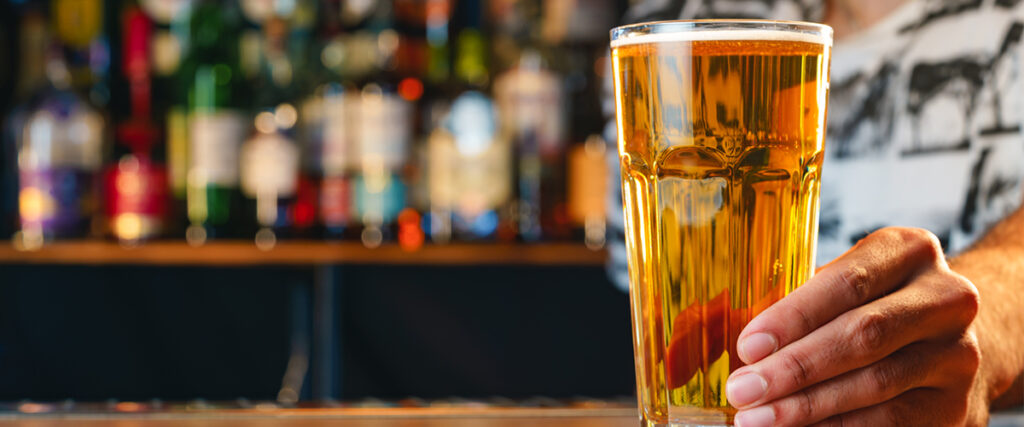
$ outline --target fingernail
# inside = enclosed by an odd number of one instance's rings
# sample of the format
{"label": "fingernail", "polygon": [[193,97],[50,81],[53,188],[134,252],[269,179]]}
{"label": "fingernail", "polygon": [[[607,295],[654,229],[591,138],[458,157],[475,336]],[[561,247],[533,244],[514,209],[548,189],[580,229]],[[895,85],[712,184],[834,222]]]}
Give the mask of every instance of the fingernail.
{"label": "fingernail", "polygon": [[774,336],[766,333],[756,333],[744,339],[739,345],[738,349],[743,360],[748,363],[753,363],[775,352],[778,348],[778,343]]}
{"label": "fingernail", "polygon": [[764,395],[767,387],[767,383],[765,379],[756,373],[746,373],[734,378],[730,378],[727,382],[726,388],[726,392],[728,400],[733,406],[740,407],[756,401]]}
{"label": "fingernail", "polygon": [[769,406],[762,406],[752,409],[738,412],[734,419],[734,424],[738,427],[769,427],[775,422],[774,410]]}

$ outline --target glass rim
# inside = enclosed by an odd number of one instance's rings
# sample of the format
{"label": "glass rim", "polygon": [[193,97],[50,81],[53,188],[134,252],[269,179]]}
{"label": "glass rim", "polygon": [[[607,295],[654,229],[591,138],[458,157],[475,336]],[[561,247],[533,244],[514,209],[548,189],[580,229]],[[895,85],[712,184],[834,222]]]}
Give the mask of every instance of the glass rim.
{"label": "glass rim", "polygon": [[[833,30],[830,26],[818,23],[799,21],[748,19],[697,19],[695,20],[669,20],[642,22],[615,27],[610,32],[610,44],[612,48],[624,45],[673,41],[718,40],[763,40],[802,41],[832,46],[833,42]],[[713,36],[708,33],[719,33]]]}

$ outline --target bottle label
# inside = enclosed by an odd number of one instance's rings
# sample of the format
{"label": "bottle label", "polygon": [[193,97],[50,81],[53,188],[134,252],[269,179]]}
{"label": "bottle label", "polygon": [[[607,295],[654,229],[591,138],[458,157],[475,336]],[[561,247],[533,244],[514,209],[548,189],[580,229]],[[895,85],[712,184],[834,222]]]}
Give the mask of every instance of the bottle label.
{"label": "bottle label", "polygon": [[102,149],[104,126],[104,120],[99,113],[70,93],[62,92],[47,100],[49,106],[33,113],[26,123],[22,137],[22,152],[18,155],[33,168],[41,168],[49,166],[75,168],[85,170],[98,170],[102,162]]}
{"label": "bottle label", "polygon": [[361,162],[364,172],[377,173],[382,170],[387,171],[397,171],[404,166],[411,135],[411,105],[406,101],[393,94],[379,94],[377,95],[363,96],[359,106],[358,137]]}
{"label": "bottle label", "polygon": [[113,234],[119,239],[131,241],[147,238],[159,232],[162,226],[167,207],[167,176],[163,168],[148,161],[132,155],[127,155],[120,159],[117,164],[108,169],[105,176],[106,211],[110,222],[109,226]]}
{"label": "bottle label", "polygon": [[570,152],[568,160],[568,208],[571,220],[578,225],[585,225],[588,218],[595,218],[603,221],[605,217],[607,186],[607,160],[605,156],[605,142],[600,136],[591,136],[585,144],[575,146]]}
{"label": "bottle label", "polygon": [[454,149],[446,151],[439,147],[436,152],[441,155],[447,154],[456,156],[449,167],[452,171],[451,181],[455,189],[455,210],[463,217],[472,218],[489,210],[496,209],[510,198],[512,189],[511,148],[506,140],[502,140],[497,137],[496,117],[493,104],[487,97],[477,92],[467,92],[454,101],[448,126],[454,138]]}
{"label": "bottle label", "polygon": [[443,128],[433,130],[428,140],[428,178],[430,206],[432,210],[441,211],[453,211],[458,196],[458,192],[456,174],[458,170],[459,157],[451,134]]}
{"label": "bottle label", "polygon": [[272,195],[276,198],[286,198],[294,195],[297,187],[299,156],[298,150],[293,142],[278,133],[264,134],[260,133],[245,143],[241,152],[241,187],[244,194],[249,197],[256,198],[266,195]]}
{"label": "bottle label", "polygon": [[458,200],[457,211],[463,217],[472,218],[482,213],[486,210],[493,210],[498,208],[511,197],[511,163],[510,148],[506,141],[495,140],[485,151],[475,155],[467,156],[460,156],[456,181],[459,186],[460,195]]}
{"label": "bottle label", "polygon": [[322,106],[323,139],[321,165],[325,176],[336,176],[353,168],[353,142],[359,108],[359,97],[355,95],[344,95],[340,93],[334,93],[324,97]]}
{"label": "bottle label", "polygon": [[238,155],[245,128],[242,114],[232,111],[219,111],[210,113],[194,113],[190,119],[190,147],[191,163],[190,174],[194,174],[193,178],[208,185],[215,185],[227,187],[237,187],[239,176],[239,166]]}
{"label": "bottle label", "polygon": [[405,190],[404,185],[397,175],[386,173],[378,175],[364,175],[357,178],[356,183],[356,207],[363,224],[374,225],[388,224],[393,222],[404,206],[405,198]]}
{"label": "bottle label", "polygon": [[543,69],[519,68],[506,72],[495,80],[495,98],[499,108],[503,126],[507,132],[515,135],[520,139],[529,136],[536,138],[536,149],[542,154],[558,153],[562,150],[564,134],[563,106],[560,79],[553,73]]}
{"label": "bottle label", "polygon": [[346,226],[350,219],[351,199],[350,183],[348,179],[338,176],[330,176],[323,179],[320,197],[321,216],[325,226],[334,228]]}

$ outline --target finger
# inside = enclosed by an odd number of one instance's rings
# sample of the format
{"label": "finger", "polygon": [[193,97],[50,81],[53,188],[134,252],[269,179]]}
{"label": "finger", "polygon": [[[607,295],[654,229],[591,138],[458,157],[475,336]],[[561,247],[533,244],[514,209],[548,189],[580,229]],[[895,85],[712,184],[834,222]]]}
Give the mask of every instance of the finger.
{"label": "finger", "polygon": [[727,289],[706,304],[692,304],[677,315],[673,320],[673,327],[666,358],[667,381],[669,389],[685,386],[700,368],[708,366],[720,357],[725,349],[727,339],[725,335],[729,310],[729,294]]}
{"label": "finger", "polygon": [[893,294],[848,312],[781,350],[754,364],[742,367],[734,372],[727,383],[727,393],[730,403],[739,408],[759,405],[796,392],[817,383],[878,361],[910,343],[937,338],[950,338],[959,336],[970,321],[963,316],[950,314],[976,309],[976,299],[968,292],[937,292],[931,282],[936,275],[925,275],[920,279],[922,283],[908,286]]}
{"label": "finger", "polygon": [[962,360],[960,347],[953,342],[921,342],[910,345],[875,363],[754,408],[742,410],[735,416],[739,426],[756,425],[807,425],[835,415],[853,411],[881,403],[900,395],[910,389],[938,385],[948,381],[948,368],[957,368],[950,365]]}
{"label": "finger", "polygon": [[916,388],[880,404],[837,415],[813,425],[816,426],[866,427],[883,426],[924,426],[947,425],[962,425],[966,415],[966,407],[956,400],[960,396],[951,396],[943,390],[934,388]]}
{"label": "finger", "polygon": [[871,234],[846,253],[829,264],[806,283],[753,319],[740,334],[737,350],[742,361],[750,364],[799,339],[847,311],[871,301],[899,287],[924,266],[945,262],[937,237],[925,230],[906,228],[886,228]]}

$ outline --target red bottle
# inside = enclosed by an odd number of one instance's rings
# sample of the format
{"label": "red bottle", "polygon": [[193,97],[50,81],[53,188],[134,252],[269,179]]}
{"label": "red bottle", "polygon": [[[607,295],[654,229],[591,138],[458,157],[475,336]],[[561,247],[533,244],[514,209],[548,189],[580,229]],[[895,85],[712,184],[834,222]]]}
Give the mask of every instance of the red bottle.
{"label": "red bottle", "polygon": [[135,244],[161,234],[165,226],[168,206],[167,175],[165,167],[152,157],[160,135],[159,129],[151,118],[151,75],[149,49],[152,23],[137,7],[130,7],[123,14],[124,39],[122,68],[129,85],[131,113],[128,119],[117,126],[116,137],[119,147],[114,151],[120,154],[104,173],[105,207],[110,233],[122,243]]}

